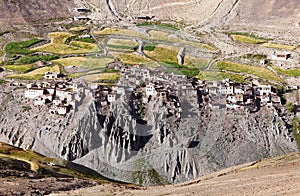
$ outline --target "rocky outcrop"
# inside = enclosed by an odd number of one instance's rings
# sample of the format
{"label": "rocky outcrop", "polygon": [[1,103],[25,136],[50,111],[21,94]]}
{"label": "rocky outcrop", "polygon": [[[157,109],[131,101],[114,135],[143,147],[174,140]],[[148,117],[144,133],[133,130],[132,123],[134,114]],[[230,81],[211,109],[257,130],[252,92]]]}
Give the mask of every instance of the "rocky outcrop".
{"label": "rocky outcrop", "polygon": [[[276,109],[261,108],[258,112],[252,113],[248,111],[228,111],[221,99],[209,97],[204,91],[198,90],[196,94],[187,94],[188,90],[176,91],[171,90],[163,96],[140,96],[145,86],[137,86],[133,88],[125,88],[125,92],[116,96],[116,101],[104,106],[101,101],[94,98],[89,90],[80,90],[77,95],[77,109],[64,116],[49,115],[45,106],[39,108],[32,106],[28,100],[23,98],[23,89],[15,89],[12,94],[8,88],[6,93],[1,93],[0,132],[0,140],[24,148],[29,148],[46,155],[64,158],[89,167],[112,179],[141,184],[159,184],[168,182],[175,183],[189,180],[213,171],[232,166],[261,159],[265,157],[297,151],[296,143],[291,139],[285,120],[278,114]],[[219,109],[208,109],[209,101],[219,105]]]}

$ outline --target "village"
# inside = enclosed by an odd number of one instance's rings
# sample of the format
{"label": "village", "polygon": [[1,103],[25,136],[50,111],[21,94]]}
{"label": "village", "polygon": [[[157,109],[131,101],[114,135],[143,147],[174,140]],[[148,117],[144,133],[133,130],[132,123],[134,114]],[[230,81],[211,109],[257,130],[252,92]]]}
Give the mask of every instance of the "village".
{"label": "village", "polygon": [[[132,67],[120,65],[116,63],[111,65],[106,65],[120,71],[121,77],[117,83],[111,86],[104,86],[94,83],[88,85],[97,104],[101,110],[109,112],[109,106],[117,100],[121,96],[128,94],[132,94],[141,101],[139,104],[146,105],[150,97],[159,97],[166,104],[170,104],[170,115],[179,115],[180,111],[175,112],[176,108],[180,108],[180,100],[196,100],[200,107],[215,109],[225,107],[229,110],[240,110],[247,109],[251,111],[256,111],[261,107],[272,108],[273,104],[281,104],[280,98],[270,85],[241,84],[226,79],[219,82],[215,81],[203,81],[182,75],[176,75],[172,73],[165,73],[158,69],[152,70],[136,65]],[[44,76],[44,81],[37,83],[30,83],[26,85],[25,93],[25,97],[33,101],[33,106],[49,105],[49,113],[52,114],[64,115],[76,107],[76,102],[75,98],[78,84],[70,79],[64,80],[59,77],[59,73],[46,72]],[[224,104],[217,103],[212,100],[216,96],[222,99]]]}
{"label": "village", "polygon": [[[197,102],[199,108],[204,107],[207,109],[218,109],[225,107],[229,110],[248,110],[254,112],[259,110],[259,108],[264,107],[271,109],[274,104],[281,104],[281,101],[275,90],[269,85],[240,84],[226,79],[220,82],[214,81],[202,81],[195,78],[187,77],[183,75],[176,75],[172,73],[168,74],[160,70],[151,70],[137,65],[130,67],[114,65],[115,69],[119,70],[122,76],[116,84],[110,87],[98,86],[94,86],[94,97],[101,111],[107,113],[109,110],[109,106],[122,96],[127,95],[132,112],[134,116],[142,117],[145,107],[151,98],[159,98],[167,108],[170,116],[180,116],[181,109],[181,102],[184,100],[190,102]],[[216,96],[224,102],[214,101]]]}

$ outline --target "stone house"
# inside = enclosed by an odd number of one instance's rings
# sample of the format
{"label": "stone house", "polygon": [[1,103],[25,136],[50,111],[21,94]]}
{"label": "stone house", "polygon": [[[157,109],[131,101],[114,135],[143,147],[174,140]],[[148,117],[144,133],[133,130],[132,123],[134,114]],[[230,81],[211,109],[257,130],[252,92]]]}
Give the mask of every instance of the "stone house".
{"label": "stone house", "polygon": [[271,55],[271,59],[277,61],[285,61],[292,56],[291,55],[290,53],[282,54],[277,54],[275,53]]}
{"label": "stone house", "polygon": [[57,106],[57,114],[61,115],[65,115],[68,111],[68,106],[64,105],[61,105]]}
{"label": "stone house", "polygon": [[115,94],[108,94],[107,97],[107,101],[110,102],[110,103],[115,101],[116,99],[116,98]]}
{"label": "stone house", "polygon": [[271,85],[259,85],[259,86],[255,88],[255,94],[259,96],[263,95],[267,95],[271,94]]}
{"label": "stone house", "polygon": [[156,90],[155,90],[154,86],[149,84],[150,85],[146,85],[146,95],[149,96],[151,95],[152,97],[154,95]]}
{"label": "stone house", "polygon": [[28,98],[35,99],[33,98],[41,97],[44,93],[44,89],[42,88],[29,88],[31,89],[26,89],[25,92],[25,97]]}
{"label": "stone house", "polygon": [[46,79],[57,79],[58,77],[58,73],[49,72],[45,72],[44,77]]}
{"label": "stone house", "polygon": [[35,107],[36,106],[44,105],[46,102],[46,100],[42,97],[37,97],[39,98],[35,98],[34,103]]}
{"label": "stone house", "polygon": [[65,100],[69,101],[72,101],[73,99],[73,93],[71,89],[57,89],[56,92],[56,97],[57,97],[61,100],[67,99]]}

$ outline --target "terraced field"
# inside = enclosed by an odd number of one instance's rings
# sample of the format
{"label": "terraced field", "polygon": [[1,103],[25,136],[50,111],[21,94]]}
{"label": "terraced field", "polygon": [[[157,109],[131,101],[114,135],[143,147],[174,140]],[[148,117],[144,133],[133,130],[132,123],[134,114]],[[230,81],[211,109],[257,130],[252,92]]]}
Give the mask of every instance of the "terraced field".
{"label": "terraced field", "polygon": [[[88,27],[81,25],[69,28],[70,32],[53,32],[48,35],[50,43],[29,49],[28,47],[40,42],[39,38],[17,43],[17,50],[20,54],[16,53],[12,55],[23,55],[13,63],[2,67],[17,73],[7,76],[7,78],[32,79],[37,79],[41,77],[43,71],[61,71],[69,77],[82,77],[89,81],[109,81],[109,77],[113,77],[111,81],[115,81],[117,77],[116,73],[107,74],[102,78],[101,72],[112,72],[112,70],[106,69],[106,65],[119,60],[121,64],[133,65],[137,64],[152,68],[162,67],[165,72],[197,77],[204,80],[218,80],[226,78],[241,82],[249,82],[248,78],[254,78],[277,83],[283,82],[280,76],[289,77],[298,77],[298,70],[284,70],[274,67],[272,70],[265,67],[242,64],[236,59],[209,64],[213,57],[222,54],[218,53],[218,48],[212,45],[203,38],[210,35],[193,36],[182,33],[178,29],[162,27],[156,24],[142,24],[135,27],[125,28],[108,27],[101,30],[92,30],[91,35],[87,40],[78,38],[83,31],[87,31]],[[273,48],[284,50],[294,50],[297,46],[292,46],[277,44],[272,40],[267,38],[259,37],[253,34],[229,32],[223,34],[231,38],[233,43],[246,44],[252,44],[258,47]],[[239,58],[254,59],[250,62],[255,62],[263,58],[267,58],[267,55],[247,53],[235,56]],[[177,63],[177,53],[182,47],[186,48],[187,53],[184,59],[184,65],[180,67]],[[45,67],[38,67],[35,59],[50,62],[61,66],[61,68]],[[35,52],[50,53],[48,61],[47,55],[37,56],[30,56]],[[199,57],[197,53],[207,54],[211,57]],[[28,59],[30,63],[19,63],[23,59]],[[142,51],[137,51],[138,47],[142,47]],[[210,66],[212,66],[212,70],[206,70]],[[59,58],[52,61],[51,58]],[[71,55],[68,57],[63,55]]]}
{"label": "terraced field", "polygon": [[66,54],[80,54],[89,53],[100,52],[100,50],[97,46],[96,44],[77,41],[73,41],[73,40],[68,43],[67,44],[67,40],[77,35],[65,32],[53,32],[48,35],[51,41],[49,44],[43,45],[39,47],[31,49],[33,51],[45,52],[55,54],[61,54],[59,55]]}

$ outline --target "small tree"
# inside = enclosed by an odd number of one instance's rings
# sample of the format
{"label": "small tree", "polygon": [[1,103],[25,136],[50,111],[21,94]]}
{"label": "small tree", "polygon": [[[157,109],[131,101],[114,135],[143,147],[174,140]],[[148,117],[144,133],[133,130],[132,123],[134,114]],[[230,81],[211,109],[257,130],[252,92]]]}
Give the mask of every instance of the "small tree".
{"label": "small tree", "polygon": [[288,101],[285,105],[286,110],[290,113],[294,113],[295,112],[295,108],[293,103],[289,102]]}

